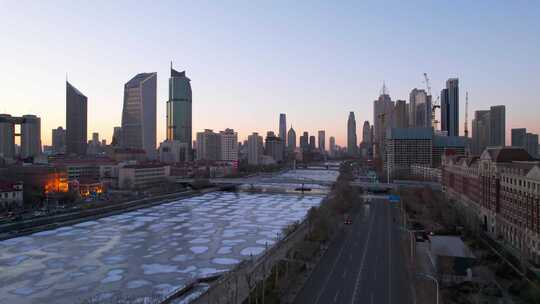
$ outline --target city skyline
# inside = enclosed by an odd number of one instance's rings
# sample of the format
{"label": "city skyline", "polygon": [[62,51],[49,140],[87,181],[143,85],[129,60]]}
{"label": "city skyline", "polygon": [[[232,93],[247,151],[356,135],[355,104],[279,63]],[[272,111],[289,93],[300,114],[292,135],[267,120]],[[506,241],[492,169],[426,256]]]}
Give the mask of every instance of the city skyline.
{"label": "city skyline", "polygon": [[[506,105],[506,143],[510,144],[510,129],[522,127],[540,134],[535,112],[525,110],[536,99],[534,86],[540,76],[523,72],[540,67],[540,60],[533,56],[540,47],[537,23],[532,19],[539,13],[539,5],[523,7],[508,3],[491,5],[489,15],[482,10],[482,4],[468,4],[466,13],[448,12],[458,24],[450,33],[433,12],[447,4],[429,4],[415,8],[429,18],[408,18],[406,7],[398,5],[393,9],[373,4],[354,5],[335,8],[320,4],[307,8],[301,5],[276,7],[230,6],[191,4],[184,7],[194,30],[186,30],[164,24],[151,25],[138,36],[126,35],[130,28],[115,26],[124,22],[128,25],[130,13],[158,18],[174,15],[167,5],[159,3],[152,7],[127,8],[120,3],[104,5],[102,23],[92,34],[84,27],[100,13],[89,4],[66,4],[60,9],[37,3],[29,7],[7,4],[0,14],[5,22],[22,28],[16,34],[9,32],[2,33],[6,44],[14,47],[0,50],[5,69],[11,71],[0,76],[5,88],[0,93],[0,112],[18,116],[33,114],[41,117],[42,143],[51,145],[51,130],[65,125],[64,74],[88,97],[88,139],[94,131],[110,142],[114,127],[121,123],[123,83],[132,75],[146,71],[157,71],[157,143],[164,140],[169,63],[171,59],[178,70],[187,70],[193,82],[193,135],[206,128],[218,130],[234,128],[242,140],[254,131],[264,135],[268,130],[279,131],[274,118],[283,111],[299,132],[305,130],[314,135],[320,128],[336,138],[336,143],[345,147],[346,132],[342,122],[348,111],[354,111],[358,121],[368,120],[372,123],[372,102],[376,97],[382,82],[386,80],[392,100],[406,99],[412,88],[424,89],[422,73],[429,73],[434,96],[443,88],[447,78],[460,78],[460,135],[463,131],[465,91],[469,92],[469,118],[478,110],[501,104]],[[230,45],[232,34],[225,29],[204,27],[200,19],[212,13],[217,24],[231,24],[242,43],[238,46]],[[409,48],[408,37],[423,35],[433,47],[427,49]],[[460,43],[448,48],[436,48],[441,41],[452,37]],[[176,35],[179,41],[157,47],[161,40]],[[329,28],[319,31],[328,23],[319,21],[321,15],[335,21]],[[85,8],[86,13],[77,20],[68,13]],[[90,37],[82,53],[80,41],[72,36]],[[39,86],[26,82],[27,74],[40,79]],[[344,37],[351,37],[350,49],[338,41]],[[66,16],[65,23],[55,25],[50,20]],[[274,27],[275,23],[288,26],[287,34]],[[504,28],[497,21],[499,17],[509,15]],[[139,46],[139,39],[148,39],[153,46]],[[20,24],[21,17],[33,19],[32,25]],[[112,13],[119,6],[129,11],[124,14]],[[512,37],[513,45],[503,45],[504,37]],[[116,42],[120,36],[127,40],[121,48]],[[67,38],[71,43],[56,44],[60,37]],[[425,30],[424,25],[432,23],[433,30]],[[397,51],[403,55],[398,58],[390,55]],[[369,45],[360,42],[366,39],[374,41]],[[35,28],[40,28],[40,35],[36,39]],[[385,18],[376,12],[387,11]],[[267,12],[261,19],[260,10]],[[67,58],[58,54],[71,53]],[[392,40],[392,46],[382,47]],[[247,24],[253,29],[240,28]],[[223,51],[216,55],[216,47]],[[293,43],[297,37],[302,43]],[[268,38],[261,38],[261,31]]]}

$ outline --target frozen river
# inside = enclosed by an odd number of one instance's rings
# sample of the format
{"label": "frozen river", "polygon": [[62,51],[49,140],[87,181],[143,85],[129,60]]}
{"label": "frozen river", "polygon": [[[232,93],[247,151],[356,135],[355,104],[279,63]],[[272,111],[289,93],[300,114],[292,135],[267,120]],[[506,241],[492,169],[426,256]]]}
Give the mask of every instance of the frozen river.
{"label": "frozen river", "polygon": [[216,192],[118,215],[112,216],[0,242],[0,303],[79,303],[89,299],[108,299],[127,296],[134,298],[156,295],[166,295],[193,279],[229,270],[242,260],[260,254],[275,241],[276,235],[288,224],[303,218],[310,207],[320,203],[322,196],[305,196],[281,194],[259,194]]}

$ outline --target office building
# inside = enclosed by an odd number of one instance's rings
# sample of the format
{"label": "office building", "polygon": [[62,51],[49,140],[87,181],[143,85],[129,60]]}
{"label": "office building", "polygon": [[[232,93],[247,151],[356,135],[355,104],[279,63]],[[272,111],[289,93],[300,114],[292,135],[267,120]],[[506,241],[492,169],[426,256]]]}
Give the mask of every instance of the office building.
{"label": "office building", "polygon": [[15,119],[11,115],[7,114],[0,114],[0,158],[9,159],[11,160],[15,158],[16,154],[15,147]]}
{"label": "office building", "polygon": [[441,130],[446,131],[448,136],[459,136],[459,82],[458,78],[449,78],[446,83],[446,88],[441,91]]}
{"label": "office building", "polygon": [[87,150],[87,97],[67,81],[66,82],[66,154],[85,155]]}
{"label": "office building", "polygon": [[279,120],[279,136],[283,143],[287,143],[287,138],[286,119],[286,114],[284,113],[280,113]]}
{"label": "office building", "polygon": [[525,148],[528,153],[534,158],[539,158],[538,150],[539,138],[538,134],[528,133],[526,135],[525,144]]}
{"label": "office building", "polygon": [[395,102],[394,113],[394,126],[398,128],[405,128],[409,127],[409,117],[408,108],[407,104],[405,100],[398,100]]}
{"label": "office building", "polygon": [[394,107],[394,103],[388,93],[385,85],[383,85],[380,96],[374,102],[374,115],[373,119],[374,125],[374,129],[373,144],[377,146],[379,155],[384,157],[384,150],[385,142],[386,130],[391,127],[394,121],[393,117]]}
{"label": "office building", "polygon": [[300,136],[300,147],[302,150],[303,151],[308,151],[310,150],[309,141],[309,136],[308,132],[303,132],[303,134],[304,135]]}
{"label": "office building", "polygon": [[505,147],[505,134],[506,130],[505,117],[505,105],[500,105],[498,106],[492,106],[490,109],[490,126],[489,124],[490,132],[490,141],[489,145],[493,147]]}
{"label": "office building", "polygon": [[263,140],[262,136],[260,136],[255,132],[248,136],[247,144],[248,148],[248,164],[253,165],[258,165],[260,164],[264,149],[263,148]]}
{"label": "office building", "polygon": [[316,137],[313,135],[309,137],[309,148],[312,152],[313,151],[316,149]]}
{"label": "office building", "polygon": [[357,152],[357,144],[356,125],[355,116],[353,111],[351,111],[348,118],[347,125],[347,152],[351,155],[355,155]]}
{"label": "office building", "polygon": [[472,121],[472,144],[471,151],[473,155],[479,155],[489,146],[490,138],[490,110],[481,110],[476,112]]}
{"label": "office building", "polygon": [[526,138],[527,132],[526,128],[514,128],[512,129],[511,130],[511,146],[516,147],[525,147],[526,145]]}
{"label": "office building", "polygon": [[[184,143],[191,147],[192,139],[192,91],[189,78],[186,77],[186,71],[179,72],[173,69],[171,64],[169,83],[169,98],[166,105],[166,139],[169,141],[179,141],[180,143]],[[187,155],[191,155],[190,151]]]}
{"label": "office building", "polygon": [[156,164],[145,164],[143,165],[130,165],[119,168],[118,180],[120,189],[142,189],[159,185],[166,181],[168,176],[170,176],[170,168],[168,165]]}
{"label": "office building", "polygon": [[335,156],[337,149],[335,141],[335,137],[334,136],[330,136],[329,141],[329,148],[330,156]]}
{"label": "office building", "polygon": [[297,145],[296,140],[296,134],[295,130],[291,127],[288,132],[287,137],[287,146],[288,150],[292,152],[295,151]]}
{"label": "office building", "polygon": [[411,165],[419,165],[432,166],[432,142],[433,132],[431,128],[388,128],[386,138],[386,145],[385,149],[386,153],[385,171],[391,178],[402,177],[406,177],[411,175]]}
{"label": "office building", "polygon": [[238,136],[236,132],[232,129],[227,128],[227,129],[219,132],[220,138],[220,144],[221,156],[220,160],[227,161],[238,161]]}
{"label": "office building", "polygon": [[41,154],[41,122],[40,118],[34,115],[23,115],[22,117],[23,121],[21,125],[21,158],[35,157]]}
{"label": "office building", "polygon": [[53,152],[56,154],[61,154],[65,153],[66,147],[66,130],[60,126],[57,128],[52,130],[52,140]]}
{"label": "office building", "polygon": [[121,143],[122,138],[121,127],[114,127],[113,132],[111,143],[111,146],[116,147],[122,146]]}
{"label": "office building", "polygon": [[[8,114],[0,114],[0,156],[5,159],[14,159],[17,153],[16,152],[15,137],[20,135],[20,157],[23,158],[35,157],[41,155],[41,122],[40,118],[34,115],[24,115],[21,117],[13,117]],[[15,133],[15,125],[20,125],[20,134]]]}
{"label": "office building", "polygon": [[[410,93],[409,98],[409,105],[408,108],[404,101],[402,101],[398,108],[398,102],[396,102],[396,109],[395,113],[396,119],[396,124],[401,122],[401,125],[405,125],[405,119],[407,119],[408,126],[415,128],[427,128],[431,127],[432,117],[431,118],[432,112],[431,96],[427,94],[425,90],[419,89],[414,88]],[[400,114],[398,111],[408,111],[408,117],[406,118],[399,118]]]}
{"label": "office building", "polygon": [[156,105],[157,73],[140,73],[127,82],[124,87],[124,100],[122,116],[122,146],[127,148],[136,149],[143,149],[146,153],[149,159],[156,159]]}
{"label": "office building", "polygon": [[274,132],[268,130],[265,142],[265,155],[270,156],[272,157],[274,161],[278,163],[283,161],[283,146],[284,144],[280,137],[275,136]]}
{"label": "office building", "polygon": [[219,134],[214,132],[210,129],[206,129],[202,132],[198,132],[196,136],[196,148],[197,160],[216,161],[221,159],[221,139]]}
{"label": "office building", "polygon": [[326,150],[325,141],[325,131],[323,130],[319,130],[318,133],[318,147],[321,152],[324,152]]}
{"label": "office building", "polygon": [[177,140],[164,140],[160,145],[158,150],[159,154],[159,160],[164,163],[170,164],[188,161],[192,159],[192,155],[189,153],[192,153],[191,144],[181,142]]}
{"label": "office building", "polygon": [[362,142],[368,144],[372,143],[371,142],[371,127],[369,121],[365,121],[363,125],[362,134]]}

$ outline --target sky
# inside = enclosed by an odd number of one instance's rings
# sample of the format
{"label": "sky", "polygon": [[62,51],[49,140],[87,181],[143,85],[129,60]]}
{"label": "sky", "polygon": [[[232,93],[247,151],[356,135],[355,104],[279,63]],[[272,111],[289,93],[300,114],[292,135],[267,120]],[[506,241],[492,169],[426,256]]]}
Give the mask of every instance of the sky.
{"label": "sky", "polygon": [[407,99],[412,88],[425,88],[423,72],[429,75],[433,94],[438,95],[447,78],[458,77],[460,81],[460,133],[465,119],[465,92],[469,91],[469,119],[473,117],[475,110],[487,109],[492,105],[506,104],[507,144],[513,127],[525,127],[532,132],[540,133],[540,1],[534,1],[244,1],[0,1],[0,112],[13,115],[34,114],[41,117],[43,144],[51,144],[51,129],[65,125],[65,77],[88,97],[88,138],[95,131],[109,142],[114,126],[120,126],[123,98],[123,85],[139,72],[158,72],[157,111],[158,144],[165,138],[165,111],[170,61],[178,71],[185,70],[191,81],[193,93],[193,131],[235,129],[241,141],[253,132],[279,131],[279,113],[286,113],[288,128],[292,125],[298,136],[304,131],[314,134],[319,130],[326,130],[326,137],[335,136],[337,144],[345,146],[348,112],[355,111],[359,140],[363,121],[373,121],[373,100],[377,98],[384,80],[393,100]]}

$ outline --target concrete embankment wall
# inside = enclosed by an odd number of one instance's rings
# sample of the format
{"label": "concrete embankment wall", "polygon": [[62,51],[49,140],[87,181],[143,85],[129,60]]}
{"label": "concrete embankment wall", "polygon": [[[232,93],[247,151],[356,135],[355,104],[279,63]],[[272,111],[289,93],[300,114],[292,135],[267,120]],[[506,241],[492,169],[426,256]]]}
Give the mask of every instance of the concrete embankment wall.
{"label": "concrete embankment wall", "polygon": [[297,243],[305,238],[308,232],[308,226],[306,220],[300,224],[296,230],[270,248],[262,255],[255,259],[244,261],[231,271],[225,274],[210,286],[210,288],[192,303],[198,304],[207,303],[223,304],[228,303],[242,303],[248,298],[250,291],[256,284],[270,275],[272,267],[278,262],[286,257],[287,252]]}
{"label": "concrete embankment wall", "polygon": [[45,230],[53,229],[99,218],[118,214],[131,211],[142,208],[147,208],[177,199],[182,198],[186,198],[199,195],[210,192],[221,190],[221,187],[214,187],[202,190],[188,191],[174,193],[122,203],[91,209],[82,210],[75,212],[40,218],[7,224],[0,226],[0,240],[23,236]]}

